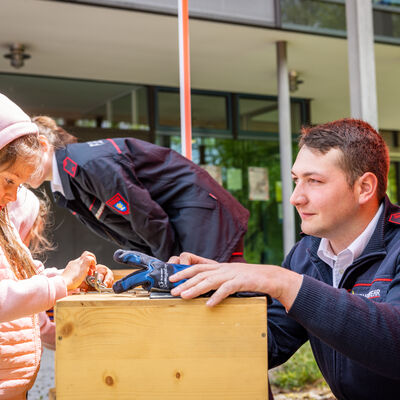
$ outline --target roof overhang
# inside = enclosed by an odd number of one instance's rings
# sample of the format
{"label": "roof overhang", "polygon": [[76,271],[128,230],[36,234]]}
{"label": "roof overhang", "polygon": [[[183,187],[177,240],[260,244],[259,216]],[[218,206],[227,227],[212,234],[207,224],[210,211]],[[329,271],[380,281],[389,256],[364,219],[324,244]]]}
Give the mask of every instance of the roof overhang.
{"label": "roof overhang", "polygon": [[[178,51],[178,22],[174,16],[62,2],[37,0],[2,0],[1,12],[3,22],[0,26],[1,48],[4,56],[10,43],[21,42],[27,46],[27,52],[32,56],[21,69],[14,69],[6,58],[0,56],[0,72],[7,72],[37,75],[169,86],[179,86]],[[197,19],[190,19],[191,83],[193,88],[220,91],[276,95],[276,41],[288,41],[288,58],[289,68],[297,69],[303,82],[293,96],[312,99],[312,122],[317,123],[350,116],[347,56],[347,43],[345,39]],[[397,95],[400,91],[397,62],[400,58],[400,48],[392,45],[375,44],[379,118],[379,128],[384,129],[400,129],[400,114],[397,109]]]}

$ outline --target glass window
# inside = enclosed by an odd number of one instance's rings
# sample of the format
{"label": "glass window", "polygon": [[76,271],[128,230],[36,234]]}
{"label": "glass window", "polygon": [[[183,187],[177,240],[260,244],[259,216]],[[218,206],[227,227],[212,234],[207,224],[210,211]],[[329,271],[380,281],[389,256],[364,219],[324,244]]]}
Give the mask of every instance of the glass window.
{"label": "glass window", "polygon": [[394,9],[386,10],[383,7],[379,9],[375,9],[373,14],[374,32],[375,38],[385,41],[389,41],[398,42],[400,39],[400,8],[397,8],[396,13]]}
{"label": "glass window", "polygon": [[29,76],[13,74],[0,74],[0,84],[3,92],[19,105],[30,115],[48,115],[67,126],[114,128],[121,129],[136,129],[149,130],[147,94],[147,88],[143,86],[95,81]]}
{"label": "glass window", "polygon": [[344,2],[317,0],[280,0],[282,25],[284,28],[304,30],[343,36],[346,30],[346,21],[345,6]]}
{"label": "glass window", "polygon": [[112,126],[121,129],[148,129],[147,95],[147,90],[141,86],[133,90],[129,93],[111,101],[112,113]]}
{"label": "glass window", "polygon": [[[192,93],[191,98],[192,127],[193,131],[227,131],[229,128],[228,113],[228,99],[226,95],[203,94],[197,93]],[[171,128],[180,129],[180,96],[178,91],[171,91],[159,90],[157,95],[158,113],[158,126],[161,128]]]}
{"label": "glass window", "polygon": [[399,169],[400,163],[398,162],[391,162],[390,165],[388,180],[387,194],[389,198],[392,203],[399,204],[398,191],[398,187]]}
{"label": "glass window", "polygon": [[[246,97],[239,97],[239,132],[259,132],[272,133],[278,135],[279,128],[278,104],[277,100],[271,99],[250,98]],[[301,127],[301,121],[302,117],[301,112],[301,106],[299,102],[295,102],[291,101],[291,118],[292,132],[298,133]]]}
{"label": "glass window", "polygon": [[400,6],[400,0],[374,0],[372,1],[374,5],[392,6]]}
{"label": "glass window", "polygon": [[[344,37],[346,34],[346,13],[344,0],[280,0],[281,15],[282,27],[291,30],[297,30]],[[400,43],[400,0],[373,0],[373,13],[374,33],[375,39],[383,42],[392,43]]]}

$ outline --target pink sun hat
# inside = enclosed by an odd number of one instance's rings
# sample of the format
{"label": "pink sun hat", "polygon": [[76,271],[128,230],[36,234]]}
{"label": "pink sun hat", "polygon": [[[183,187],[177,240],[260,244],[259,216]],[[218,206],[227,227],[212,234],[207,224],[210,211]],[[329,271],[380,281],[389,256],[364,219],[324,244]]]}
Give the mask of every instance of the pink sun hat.
{"label": "pink sun hat", "polygon": [[28,115],[22,111],[23,110],[0,92],[0,149],[7,145],[7,144],[20,137],[25,135],[34,133],[38,134],[38,127],[33,123]]}

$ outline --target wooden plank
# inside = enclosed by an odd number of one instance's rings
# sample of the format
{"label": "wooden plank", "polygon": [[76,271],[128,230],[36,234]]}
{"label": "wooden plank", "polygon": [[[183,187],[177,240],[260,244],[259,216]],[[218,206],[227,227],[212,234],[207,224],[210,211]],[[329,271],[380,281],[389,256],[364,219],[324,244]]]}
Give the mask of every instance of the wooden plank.
{"label": "wooden plank", "polygon": [[51,400],[56,400],[56,392],[55,388],[50,388],[48,394],[48,399]]}
{"label": "wooden plank", "polygon": [[127,295],[93,295],[70,296],[57,302],[56,309],[57,344],[56,357],[56,378],[57,400],[72,399],[135,399],[139,400],[198,399],[253,399],[267,399],[267,357],[266,298],[230,298],[214,308],[206,307],[204,298],[187,301],[180,299],[159,299],[137,298]]}

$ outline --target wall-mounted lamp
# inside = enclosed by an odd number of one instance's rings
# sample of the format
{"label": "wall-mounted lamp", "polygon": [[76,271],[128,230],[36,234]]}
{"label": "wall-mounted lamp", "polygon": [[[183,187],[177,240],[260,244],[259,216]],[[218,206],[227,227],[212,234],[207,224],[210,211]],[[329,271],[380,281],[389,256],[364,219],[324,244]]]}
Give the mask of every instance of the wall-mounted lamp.
{"label": "wall-mounted lamp", "polygon": [[289,73],[289,88],[290,92],[294,92],[298,90],[298,85],[303,83],[304,81],[299,79],[299,75],[297,71],[295,70],[290,70]]}
{"label": "wall-mounted lamp", "polygon": [[25,46],[22,44],[17,43],[10,45],[9,48],[10,53],[4,55],[4,57],[10,59],[11,65],[16,68],[21,68],[24,64],[24,60],[28,59],[31,57],[30,55],[25,53]]}

